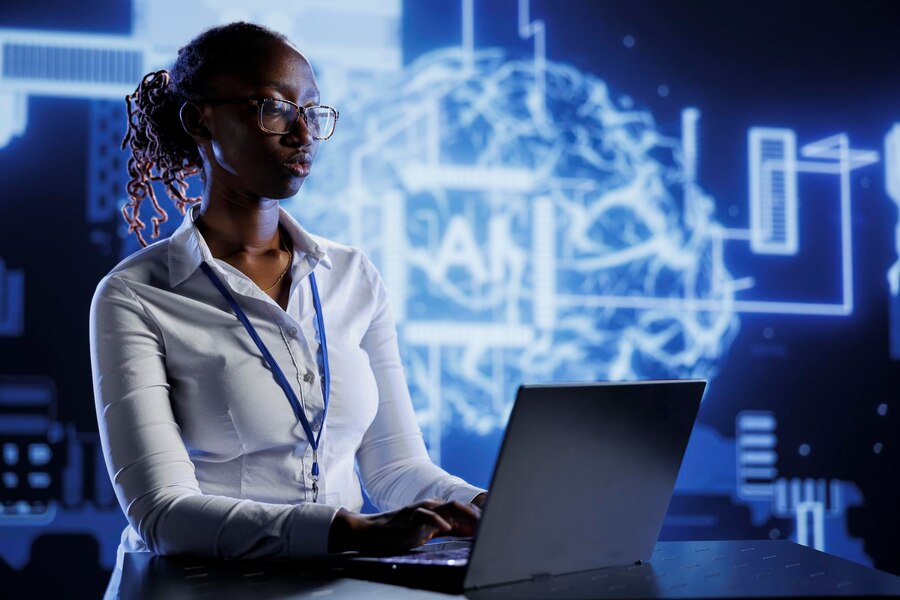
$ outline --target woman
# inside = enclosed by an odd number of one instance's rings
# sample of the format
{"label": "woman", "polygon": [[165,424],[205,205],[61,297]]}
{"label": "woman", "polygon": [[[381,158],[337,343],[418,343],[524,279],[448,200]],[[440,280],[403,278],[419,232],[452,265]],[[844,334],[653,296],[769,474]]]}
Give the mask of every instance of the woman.
{"label": "woman", "polygon": [[[252,24],[236,23],[206,31],[180,50],[172,71],[149,74],[129,99],[129,129],[125,140],[132,152],[125,219],[144,247],[117,265],[99,284],[91,308],[91,344],[96,408],[107,465],[117,496],[130,524],[123,534],[121,551],[206,555],[224,558],[307,557],[343,550],[397,551],[418,545],[438,534],[471,535],[486,495],[430,463],[413,413],[382,280],[372,264],[357,250],[308,234],[277,202],[296,194],[308,176],[320,142],[332,135],[338,112],[321,105],[314,75],[306,58],[282,35]],[[146,246],[139,212],[141,201],[149,196],[156,210],[153,238],[166,216],[153,194],[150,180],[162,180],[185,218],[172,237]],[[204,184],[201,199],[187,199],[185,177],[199,173]],[[370,498],[386,513],[363,516],[360,477]]]}

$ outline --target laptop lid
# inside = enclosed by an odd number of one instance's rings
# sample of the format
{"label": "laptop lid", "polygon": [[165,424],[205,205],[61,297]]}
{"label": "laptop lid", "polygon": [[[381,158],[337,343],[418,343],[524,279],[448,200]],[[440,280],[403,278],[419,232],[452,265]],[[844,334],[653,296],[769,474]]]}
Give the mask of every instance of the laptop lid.
{"label": "laptop lid", "polygon": [[699,380],[583,384],[520,386],[492,479],[489,499],[478,529],[464,582],[465,589],[649,560],[657,539],[707,382]]}

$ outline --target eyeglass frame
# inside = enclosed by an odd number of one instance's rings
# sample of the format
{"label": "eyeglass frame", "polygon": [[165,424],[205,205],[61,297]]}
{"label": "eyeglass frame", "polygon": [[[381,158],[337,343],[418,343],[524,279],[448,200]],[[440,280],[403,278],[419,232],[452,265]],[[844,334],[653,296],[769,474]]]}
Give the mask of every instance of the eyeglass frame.
{"label": "eyeglass frame", "polygon": [[[322,108],[331,110],[334,114],[334,122],[331,133],[326,137],[319,137],[313,136],[314,139],[321,141],[327,140],[333,136],[339,116],[339,111],[332,107],[325,105],[316,105],[309,107],[303,107],[292,101],[283,98],[265,97],[258,98],[248,97],[227,97],[225,98],[201,98],[189,100],[192,102],[214,104],[252,104],[259,107],[257,123],[261,130],[267,133],[278,135],[283,135],[289,132],[297,123],[302,115],[306,127],[309,128],[308,122],[306,122],[306,114],[308,110]],[[262,113],[263,103],[268,100],[287,103],[295,107],[298,112],[297,118],[286,131],[282,132],[273,131],[265,128],[262,123]]]}

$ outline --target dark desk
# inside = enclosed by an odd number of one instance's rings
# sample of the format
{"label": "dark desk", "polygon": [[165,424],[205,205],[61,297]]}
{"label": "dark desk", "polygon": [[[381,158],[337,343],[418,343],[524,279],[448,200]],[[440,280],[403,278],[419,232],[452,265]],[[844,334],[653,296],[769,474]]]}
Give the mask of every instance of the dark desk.
{"label": "dark desk", "polygon": [[[465,596],[472,599],[583,598],[719,598],[752,597],[900,596],[900,578],[786,541],[660,542],[652,558],[647,564],[600,569],[588,572],[490,588],[469,592]],[[269,561],[224,561],[161,557],[144,553],[126,554],[122,574],[121,597],[126,599],[171,598],[361,598],[451,598],[444,594],[356,580],[331,578],[326,575],[303,572],[297,563]]]}
{"label": "dark desk", "polygon": [[459,598],[454,596],[366,581],[331,577],[302,570],[301,564],[283,561],[225,561],[157,556],[149,553],[125,553],[119,597],[123,600],[172,600],[208,598],[212,600],[311,599],[334,600],[348,598],[364,600],[388,598],[402,600],[412,599]]}

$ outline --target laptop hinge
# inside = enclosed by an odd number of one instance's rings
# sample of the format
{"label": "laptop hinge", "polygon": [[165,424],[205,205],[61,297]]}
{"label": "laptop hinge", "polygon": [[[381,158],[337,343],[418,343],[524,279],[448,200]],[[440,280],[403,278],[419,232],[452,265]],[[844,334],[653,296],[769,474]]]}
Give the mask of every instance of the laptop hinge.
{"label": "laptop hinge", "polygon": [[538,574],[534,574],[530,575],[530,579],[533,581],[543,580],[552,578],[554,576],[550,573],[536,573]]}

